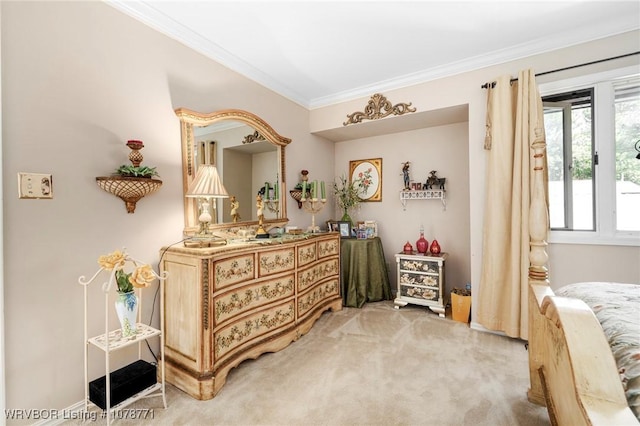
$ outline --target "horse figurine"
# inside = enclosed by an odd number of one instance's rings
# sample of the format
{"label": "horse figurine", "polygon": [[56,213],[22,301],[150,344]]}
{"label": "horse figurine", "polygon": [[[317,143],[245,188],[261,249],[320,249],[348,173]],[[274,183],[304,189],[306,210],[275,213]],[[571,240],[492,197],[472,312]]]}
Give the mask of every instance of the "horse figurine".
{"label": "horse figurine", "polygon": [[441,190],[445,191],[445,186],[446,178],[440,178],[436,176],[437,171],[433,170],[432,170],[423,187],[425,189],[433,189],[434,186],[436,186]]}

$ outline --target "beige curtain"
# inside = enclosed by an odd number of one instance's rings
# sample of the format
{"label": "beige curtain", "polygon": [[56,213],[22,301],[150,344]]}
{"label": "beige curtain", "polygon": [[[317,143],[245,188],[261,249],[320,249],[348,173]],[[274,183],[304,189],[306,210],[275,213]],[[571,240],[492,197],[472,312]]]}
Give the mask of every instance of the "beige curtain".
{"label": "beige curtain", "polygon": [[533,153],[531,146],[537,137],[544,139],[542,104],[532,70],[520,71],[518,80],[511,83],[509,75],[497,79],[495,88],[489,89],[487,111],[487,136],[485,142],[488,156],[483,237],[482,271],[478,297],[477,321],[486,328],[503,332],[508,336],[527,339],[527,298],[529,255],[529,210],[533,181],[532,177]]}

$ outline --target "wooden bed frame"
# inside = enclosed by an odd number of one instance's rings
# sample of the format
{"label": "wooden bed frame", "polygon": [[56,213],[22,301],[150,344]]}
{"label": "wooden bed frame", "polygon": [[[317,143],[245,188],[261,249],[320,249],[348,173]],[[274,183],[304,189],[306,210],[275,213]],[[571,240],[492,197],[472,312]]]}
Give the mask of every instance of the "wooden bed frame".
{"label": "wooden bed frame", "polygon": [[580,300],[555,296],[549,285],[547,267],[546,239],[548,224],[544,179],[544,141],[536,141],[531,145],[534,151],[533,182],[534,186],[530,209],[529,298],[528,315],[530,388],[528,392],[529,401],[547,407],[552,425],[639,425],[638,421],[627,403],[614,358],[598,320],[587,304]]}

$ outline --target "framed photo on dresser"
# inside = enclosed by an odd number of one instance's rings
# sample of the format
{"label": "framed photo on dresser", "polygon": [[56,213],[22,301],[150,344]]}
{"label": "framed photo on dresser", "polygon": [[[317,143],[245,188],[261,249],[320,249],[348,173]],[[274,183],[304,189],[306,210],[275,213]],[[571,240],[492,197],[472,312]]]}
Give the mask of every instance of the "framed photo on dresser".
{"label": "framed photo on dresser", "polygon": [[339,231],[341,239],[342,238],[351,238],[351,223],[347,221],[338,221],[337,224],[337,230]]}

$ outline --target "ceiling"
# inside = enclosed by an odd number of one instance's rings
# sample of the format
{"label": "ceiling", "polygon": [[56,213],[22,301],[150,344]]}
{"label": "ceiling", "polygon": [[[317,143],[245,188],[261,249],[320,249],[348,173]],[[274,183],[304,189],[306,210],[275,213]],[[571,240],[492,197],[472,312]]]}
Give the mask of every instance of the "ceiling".
{"label": "ceiling", "polygon": [[315,108],[350,99],[468,71],[640,28],[640,1],[387,1],[304,1],[219,1],[210,0],[152,1],[106,0],[109,4],[194,49],[307,108]]}

